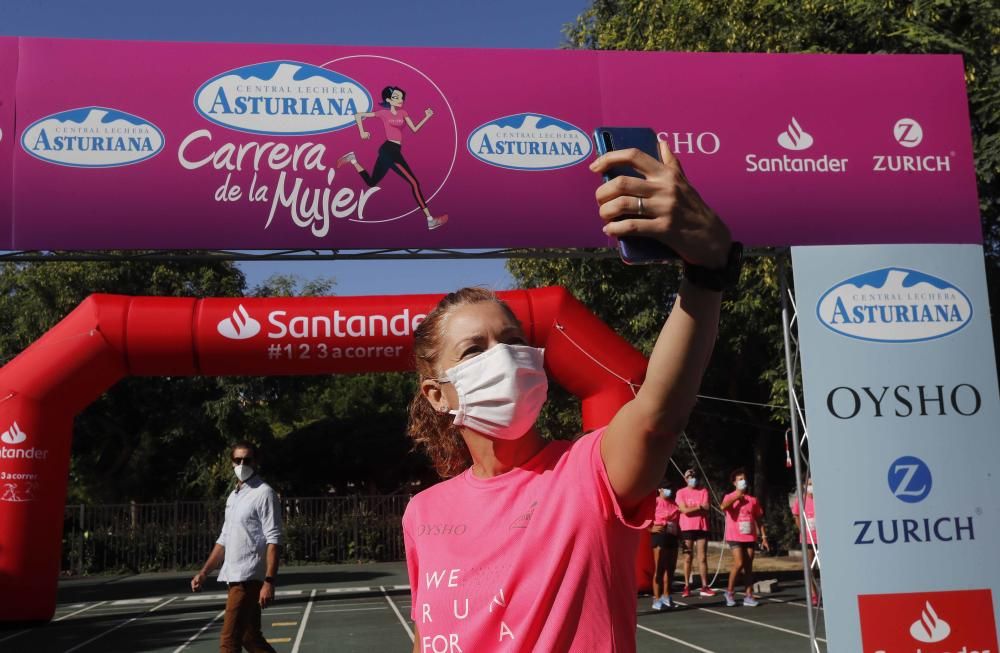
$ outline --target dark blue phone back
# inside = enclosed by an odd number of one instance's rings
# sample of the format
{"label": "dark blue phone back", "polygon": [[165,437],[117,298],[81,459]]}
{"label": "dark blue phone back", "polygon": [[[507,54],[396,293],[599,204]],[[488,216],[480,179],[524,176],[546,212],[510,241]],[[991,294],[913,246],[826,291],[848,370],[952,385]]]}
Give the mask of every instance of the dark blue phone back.
{"label": "dark blue phone back", "polygon": [[[595,142],[599,153],[603,155],[609,151],[636,148],[659,160],[658,141],[655,133],[651,128],[631,127],[599,127],[594,132]],[[619,239],[619,252],[623,261],[629,264],[644,264],[661,263],[677,259],[677,255],[667,246],[656,240],[644,237],[624,237]],[[605,180],[610,180],[619,176],[645,177],[629,166],[617,166],[609,169],[604,176]],[[633,215],[627,218],[648,218],[648,216]]]}

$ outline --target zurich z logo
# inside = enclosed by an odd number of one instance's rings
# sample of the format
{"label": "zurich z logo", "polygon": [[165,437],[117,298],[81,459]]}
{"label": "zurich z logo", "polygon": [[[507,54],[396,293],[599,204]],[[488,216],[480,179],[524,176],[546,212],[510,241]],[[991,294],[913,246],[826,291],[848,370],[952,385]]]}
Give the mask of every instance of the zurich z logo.
{"label": "zurich z logo", "polygon": [[929,495],[932,485],[932,476],[929,468],[921,459],[911,456],[905,456],[897,459],[890,465],[888,473],[888,485],[894,496],[905,503],[917,503],[923,500]]}

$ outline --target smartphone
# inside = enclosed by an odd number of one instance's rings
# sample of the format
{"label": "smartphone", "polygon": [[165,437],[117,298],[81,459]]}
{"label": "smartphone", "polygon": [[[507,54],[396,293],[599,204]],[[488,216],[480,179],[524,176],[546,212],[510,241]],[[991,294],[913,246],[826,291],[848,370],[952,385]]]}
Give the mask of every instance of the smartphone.
{"label": "smartphone", "polygon": [[[658,140],[655,132],[651,128],[629,127],[600,127],[595,130],[594,135],[597,151],[602,155],[614,150],[636,148],[659,160]],[[627,264],[649,264],[662,263],[678,259],[676,253],[661,242],[651,238],[637,236],[621,237],[618,243],[620,257]],[[645,177],[629,166],[618,166],[609,169],[604,175],[605,182],[623,175],[641,178]],[[649,216],[629,215],[618,219],[634,218],[647,220]]]}

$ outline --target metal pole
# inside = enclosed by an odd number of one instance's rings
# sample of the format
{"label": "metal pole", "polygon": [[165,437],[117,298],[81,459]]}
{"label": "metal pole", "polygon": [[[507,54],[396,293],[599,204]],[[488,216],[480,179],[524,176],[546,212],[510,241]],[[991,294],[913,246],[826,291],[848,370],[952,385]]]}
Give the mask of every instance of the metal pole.
{"label": "metal pole", "polygon": [[[810,569],[805,533],[808,533],[802,489],[801,462],[801,452],[799,444],[799,424],[796,410],[793,359],[791,350],[790,321],[788,302],[788,289],[786,275],[785,257],[781,255],[778,259],[778,274],[780,282],[782,321],[791,424],[793,444],[796,492],[799,508],[799,523],[801,538],[803,573],[807,596],[812,599],[811,567]],[[813,609],[811,603],[807,608],[808,627],[811,651],[819,651],[816,635],[816,629]]]}
{"label": "metal pole", "polygon": [[174,500],[173,507],[172,550],[171,569],[174,570],[178,569],[178,533],[180,528],[179,509],[179,502]]}
{"label": "metal pole", "polygon": [[78,553],[76,574],[81,576],[83,575],[84,555],[84,548],[86,544],[85,517],[85,505],[81,502],[79,509],[79,549]]}

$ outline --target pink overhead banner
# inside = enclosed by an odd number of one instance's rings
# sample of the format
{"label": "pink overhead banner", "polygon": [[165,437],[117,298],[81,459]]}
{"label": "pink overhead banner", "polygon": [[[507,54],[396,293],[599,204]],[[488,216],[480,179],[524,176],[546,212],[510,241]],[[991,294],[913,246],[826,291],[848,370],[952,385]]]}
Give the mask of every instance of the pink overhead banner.
{"label": "pink overhead banner", "polygon": [[608,247],[596,216],[593,130],[600,126],[649,126],[679,157],[688,176],[741,240],[752,246],[863,243],[980,243],[981,234],[962,61],[959,56],[789,55],[383,48],[326,46],[123,42],[0,37],[0,249],[212,248],[281,249]]}

